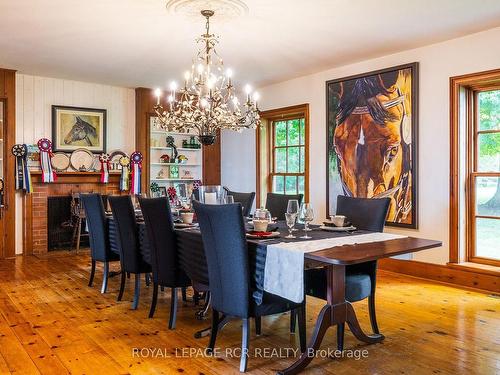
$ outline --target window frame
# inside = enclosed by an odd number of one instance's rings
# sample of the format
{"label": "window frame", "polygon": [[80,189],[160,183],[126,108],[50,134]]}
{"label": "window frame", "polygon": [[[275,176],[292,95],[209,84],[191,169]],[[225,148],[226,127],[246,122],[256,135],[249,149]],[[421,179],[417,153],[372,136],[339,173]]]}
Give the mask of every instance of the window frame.
{"label": "window frame", "polygon": [[[256,130],[256,204],[259,208],[264,201],[267,193],[272,191],[272,172],[274,172],[274,159],[272,155],[274,142],[274,132],[271,133],[273,122],[285,119],[304,118],[304,131],[305,137],[303,146],[305,151],[304,160],[304,173],[278,173],[275,175],[293,175],[304,176],[304,201],[309,201],[309,154],[310,134],[309,111],[309,103],[286,107],[263,111],[260,112],[260,117],[265,127]],[[262,155],[266,155],[264,161]]]}
{"label": "window frame", "polygon": [[466,193],[467,210],[466,219],[467,236],[466,245],[465,260],[468,262],[478,263],[496,266],[500,266],[500,260],[483,257],[477,255],[477,235],[476,230],[478,218],[500,220],[500,216],[481,215],[477,213],[476,195],[477,179],[481,177],[496,177],[500,178],[500,172],[491,172],[493,171],[483,172],[479,171],[479,138],[481,134],[500,134],[500,129],[496,130],[480,130],[478,95],[482,92],[500,90],[500,87],[488,86],[484,87],[478,86],[470,89],[468,95],[471,102],[468,108],[469,113],[467,117],[471,121],[467,124],[468,148],[466,157],[467,159],[467,183],[469,187]]}
{"label": "window frame", "polygon": [[[450,259],[449,263],[454,264],[466,263],[487,266],[500,267],[500,260],[476,256],[476,220],[483,217],[491,218],[487,215],[477,215],[476,210],[476,178],[481,177],[500,177],[500,172],[477,172],[479,145],[478,147],[479,134],[488,133],[500,133],[500,131],[479,130],[478,103],[478,92],[500,90],[500,69],[452,77],[450,79],[450,216],[449,225]],[[465,164],[465,172],[461,171],[460,166]]]}
{"label": "window frame", "polygon": [[[289,148],[299,148],[299,171],[301,166],[300,157],[301,147],[304,147],[304,154],[306,151],[306,135],[305,137],[306,130],[305,119],[304,115],[299,113],[294,115],[285,116],[278,118],[271,119],[268,124],[268,134],[271,134],[270,139],[269,168],[268,191],[273,193],[273,181],[275,176],[283,176],[284,185],[283,190],[283,194],[286,194],[286,177],[289,176],[296,177],[296,190],[298,195],[299,176],[303,176],[305,182],[306,175],[306,167],[305,154],[304,157],[304,168],[302,172],[288,172],[288,154]],[[288,145],[288,122],[290,121],[303,119],[304,125],[304,141],[301,145],[301,138],[299,132],[299,144],[295,145]],[[286,122],[286,142],[285,146],[276,146],[276,133],[275,124],[279,122]],[[276,172],[276,149],[285,149],[286,153],[286,172]],[[305,183],[304,184],[304,195],[305,193]]]}

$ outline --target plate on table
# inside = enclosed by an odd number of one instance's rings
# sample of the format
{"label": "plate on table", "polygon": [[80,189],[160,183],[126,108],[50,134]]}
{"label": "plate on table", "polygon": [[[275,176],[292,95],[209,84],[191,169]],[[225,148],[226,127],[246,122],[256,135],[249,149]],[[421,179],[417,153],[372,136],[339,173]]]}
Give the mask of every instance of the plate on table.
{"label": "plate on table", "polygon": [[251,232],[247,232],[246,235],[248,238],[255,239],[274,238],[276,238],[280,236],[280,233],[278,232],[263,232],[249,231]]}
{"label": "plate on table", "polygon": [[328,226],[323,225],[319,227],[322,230],[336,232],[342,232],[353,231],[357,229],[357,228],[351,225],[349,226],[342,227]]}
{"label": "plate on table", "polygon": [[197,227],[198,225],[198,223],[174,223],[174,227],[177,228],[184,228]]}

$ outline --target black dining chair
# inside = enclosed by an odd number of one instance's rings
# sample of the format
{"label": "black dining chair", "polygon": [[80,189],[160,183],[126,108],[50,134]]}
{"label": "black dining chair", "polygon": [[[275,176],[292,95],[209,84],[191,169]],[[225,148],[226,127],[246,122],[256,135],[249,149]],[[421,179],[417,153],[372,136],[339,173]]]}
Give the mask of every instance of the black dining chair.
{"label": "black dining chair", "polygon": [[103,262],[104,267],[103,280],[101,289],[101,293],[105,293],[107,289],[109,274],[109,263],[121,260],[118,253],[111,251],[109,241],[107,220],[102,199],[100,194],[81,194],[80,197],[85,211],[88,228],[91,253],[91,271],[89,285],[91,288],[95,276],[96,262]]}
{"label": "black dining chair", "polygon": [[151,271],[151,265],[145,262],[140,251],[140,247],[137,229],[137,223],[131,197],[127,196],[111,196],[108,198],[111,208],[116,229],[118,246],[120,252],[121,268],[122,266],[121,275],[120,291],[117,300],[121,300],[124,292],[126,275],[127,273],[135,275],[135,282],[134,297],[132,307],[135,310],[138,306],[140,294],[140,278],[141,274],[149,274]]}
{"label": "black dining chair", "polygon": [[303,194],[292,195],[272,193],[267,193],[266,204],[265,208],[270,212],[272,217],[276,217],[277,220],[284,221],[285,219],[285,214],[287,211],[288,201],[293,199],[298,200],[299,206],[301,205],[303,198]]}
{"label": "black dining chair", "polygon": [[[242,319],[242,353],[248,353],[249,341],[249,319],[259,319],[263,316],[271,315],[296,310],[299,318],[299,333],[301,350],[305,351],[305,301],[299,304],[287,300],[277,296],[265,293],[262,302],[259,306],[252,297],[252,288],[250,280],[249,256],[247,246],[243,217],[241,213],[241,204],[213,205],[205,205],[195,201],[194,206],[200,227],[208,267],[209,285],[212,297],[212,327],[208,350],[213,352],[219,327],[219,314]],[[240,372],[245,372],[247,365],[247,355],[242,355],[240,362]]]}
{"label": "black dining chair", "polygon": [[169,325],[169,329],[175,329],[177,306],[178,289],[190,286],[191,282],[185,273],[179,266],[176,236],[169,201],[167,197],[161,197],[159,198],[138,198],[144,219],[149,243],[153,283],[153,297],[150,310],[149,317],[152,318],[156,308],[159,286],[171,288],[171,303]]}
{"label": "black dining chair", "polygon": [[[344,196],[338,196],[336,214],[343,215],[358,229],[376,232],[383,232],[385,222],[390,202],[389,198],[372,199],[362,198],[355,198]],[[373,332],[378,334],[379,330],[376,318],[375,301],[376,281],[377,261],[372,261],[346,267],[346,277],[345,281],[346,285],[345,296],[346,300],[350,302],[356,302],[368,298],[368,304],[370,320]],[[306,294],[319,298],[326,299],[326,270],[323,268],[305,270],[305,286]],[[343,350],[344,334],[345,323],[337,325],[337,341],[339,350]]]}
{"label": "black dining chair", "polygon": [[228,195],[233,196],[234,202],[235,203],[239,203],[242,205],[243,209],[243,216],[247,217],[250,215],[254,201],[255,197],[255,192],[248,193],[232,191],[228,189],[230,188],[224,187],[225,192],[226,190],[226,195]]}

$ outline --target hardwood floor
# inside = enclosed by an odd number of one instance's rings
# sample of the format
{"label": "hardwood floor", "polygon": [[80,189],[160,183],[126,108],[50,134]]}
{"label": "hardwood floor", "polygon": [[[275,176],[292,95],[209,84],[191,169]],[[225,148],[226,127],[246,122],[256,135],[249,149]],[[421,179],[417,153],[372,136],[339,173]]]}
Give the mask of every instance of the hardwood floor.
{"label": "hardwood floor", "polygon": [[[143,282],[139,310],[131,310],[133,279],[128,280],[123,302],[116,302],[119,280],[111,278],[107,294],[100,294],[101,268],[96,275],[96,285],[91,288],[87,286],[90,264],[88,253],[83,252],[77,256],[63,252],[42,258],[32,256],[0,261],[0,373],[43,374],[149,373],[162,374],[238,374],[239,358],[226,356],[226,348],[237,349],[240,344],[240,325],[236,321],[226,326],[220,334],[216,345],[221,351],[216,359],[201,356],[209,338],[194,339],[193,332],[208,325],[210,321],[199,321],[194,318],[195,308],[191,302],[180,304],[176,330],[167,330],[169,291],[161,292],[155,318],[147,319],[151,290]],[[382,344],[372,345],[361,344],[346,330],[345,349],[366,350],[367,358],[344,358],[340,359],[316,358],[304,374],[500,374],[500,298],[387,272],[380,272],[377,299],[379,325],[386,338]],[[263,358],[265,348],[281,348],[284,355],[286,347],[296,349],[298,337],[288,334],[289,316],[263,318],[263,335],[255,337],[253,323],[248,374],[270,374],[289,365],[293,358],[276,358],[280,353],[272,353],[274,358]],[[322,305],[320,300],[308,298],[308,335]],[[354,304],[362,326],[369,332],[369,323],[366,302]],[[322,349],[335,348],[335,330],[329,330]],[[199,356],[190,358],[185,351],[193,350]],[[134,348],[146,355],[134,355]]]}

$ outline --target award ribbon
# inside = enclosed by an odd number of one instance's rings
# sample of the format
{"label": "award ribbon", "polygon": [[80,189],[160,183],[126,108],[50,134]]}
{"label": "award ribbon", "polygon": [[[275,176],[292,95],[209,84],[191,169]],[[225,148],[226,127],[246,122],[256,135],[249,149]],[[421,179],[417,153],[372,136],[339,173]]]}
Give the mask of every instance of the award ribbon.
{"label": "award ribbon", "polygon": [[100,182],[105,184],[109,182],[109,177],[110,159],[108,154],[104,153],[99,156],[99,160],[101,164],[101,173]]}
{"label": "award ribbon", "polygon": [[141,153],[137,151],[135,151],[130,158],[132,166],[131,177],[131,186],[130,193],[136,195],[141,195],[141,177],[142,163],[143,157]]}
{"label": "award ribbon", "polygon": [[129,174],[130,158],[126,156],[122,156],[119,160],[119,164],[120,164],[122,168],[121,170],[120,181],[120,185],[119,187],[120,191],[128,191],[129,189]]}
{"label": "award ribbon", "polygon": [[32,187],[30,174],[29,169],[27,163],[28,150],[26,144],[17,144],[12,147],[12,153],[16,159],[15,182],[15,186],[16,190],[24,190],[28,193],[32,192]]}
{"label": "award ribbon", "polygon": [[47,183],[54,182],[57,178],[56,174],[52,169],[51,161],[52,153],[52,145],[51,141],[45,138],[41,138],[37,144],[40,151],[40,163],[42,171],[42,182]]}

